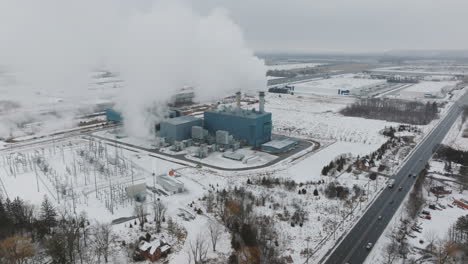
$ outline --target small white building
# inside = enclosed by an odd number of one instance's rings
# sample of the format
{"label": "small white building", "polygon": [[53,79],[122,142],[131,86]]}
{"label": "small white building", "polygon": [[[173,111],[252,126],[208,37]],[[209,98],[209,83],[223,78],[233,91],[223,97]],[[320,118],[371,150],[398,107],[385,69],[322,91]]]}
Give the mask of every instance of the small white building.
{"label": "small white building", "polygon": [[157,177],[157,183],[161,186],[167,191],[173,194],[180,193],[185,191],[184,186],[184,184],[173,176],[165,175],[167,174],[163,174],[158,176]]}

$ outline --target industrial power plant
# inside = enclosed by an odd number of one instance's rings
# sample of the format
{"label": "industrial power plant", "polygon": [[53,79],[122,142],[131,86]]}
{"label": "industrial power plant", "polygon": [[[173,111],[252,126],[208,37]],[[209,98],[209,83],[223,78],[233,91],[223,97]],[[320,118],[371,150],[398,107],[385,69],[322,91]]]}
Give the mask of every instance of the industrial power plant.
{"label": "industrial power plant", "polygon": [[[156,137],[156,145],[160,148],[165,148],[175,153],[191,148],[193,156],[200,158],[204,158],[213,152],[223,152],[222,157],[233,160],[241,161],[245,158],[243,154],[237,153],[234,151],[247,146],[264,152],[275,153],[287,152],[298,144],[298,140],[284,137],[272,140],[272,114],[265,111],[265,92],[261,91],[258,100],[259,104],[258,109],[245,109],[241,108],[241,93],[237,92],[235,96],[236,102],[236,106],[229,106],[223,105],[219,106],[215,109],[210,109],[203,112],[203,118],[190,115],[181,115],[181,112],[172,107],[166,119],[162,121],[157,126]],[[115,121],[119,122],[123,120],[120,114],[112,109],[107,109],[106,114],[108,121]]]}

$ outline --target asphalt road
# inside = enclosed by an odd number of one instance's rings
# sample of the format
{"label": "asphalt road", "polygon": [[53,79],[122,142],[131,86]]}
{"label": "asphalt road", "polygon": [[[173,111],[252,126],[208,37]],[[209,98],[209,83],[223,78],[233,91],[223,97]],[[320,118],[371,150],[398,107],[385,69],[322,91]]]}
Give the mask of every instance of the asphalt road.
{"label": "asphalt road", "polygon": [[[324,263],[331,264],[349,263],[352,264],[363,263],[370,251],[365,248],[369,242],[375,244],[380,236],[383,232],[414,183],[416,178],[407,176],[410,174],[414,174],[418,175],[432,155],[434,149],[443,139],[461,112],[461,105],[468,104],[468,93],[462,96],[451,108],[445,117],[439,124],[417,147],[408,157],[406,162],[394,177],[395,183],[393,188],[386,188],[337,247],[331,253]],[[377,216],[383,216],[380,221]],[[398,191],[400,185],[403,189]]]}

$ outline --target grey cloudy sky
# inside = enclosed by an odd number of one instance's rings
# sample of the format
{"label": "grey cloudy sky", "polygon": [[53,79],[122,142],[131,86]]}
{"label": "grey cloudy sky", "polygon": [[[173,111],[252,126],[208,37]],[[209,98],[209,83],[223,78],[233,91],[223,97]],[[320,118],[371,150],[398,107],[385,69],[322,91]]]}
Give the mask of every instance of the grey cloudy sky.
{"label": "grey cloudy sky", "polygon": [[234,21],[240,25],[244,32],[248,44],[257,51],[300,51],[315,52],[320,51],[357,52],[371,52],[398,49],[468,49],[468,0],[463,0],[203,0],[192,1],[192,5],[200,12],[205,12],[215,7],[222,7],[227,8]]}

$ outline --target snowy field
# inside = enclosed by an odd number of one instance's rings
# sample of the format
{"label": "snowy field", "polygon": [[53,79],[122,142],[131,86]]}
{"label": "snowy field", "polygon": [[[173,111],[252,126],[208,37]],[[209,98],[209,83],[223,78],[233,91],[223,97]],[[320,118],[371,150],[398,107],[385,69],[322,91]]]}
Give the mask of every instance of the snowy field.
{"label": "snowy field", "polygon": [[330,95],[338,95],[338,89],[343,90],[350,90],[350,94],[358,93],[362,90],[364,90],[380,85],[387,83],[385,81],[372,79],[358,78],[354,78],[354,75],[345,74],[347,75],[342,75],[334,76],[328,79],[324,79],[301,83],[295,85],[295,93],[300,94],[307,94]]}
{"label": "snowy field", "polygon": [[378,72],[398,72],[405,73],[426,74],[449,75],[468,74],[468,66],[462,65],[447,65],[443,66],[417,65],[411,65],[407,66],[400,66],[390,67],[378,68],[371,71]]}
{"label": "snowy field", "polygon": [[440,98],[444,97],[446,94],[456,86],[458,82],[454,81],[423,81],[416,84],[412,85],[405,89],[399,90],[396,96],[407,99],[420,99],[425,98],[426,94]]}
{"label": "snowy field", "polygon": [[[215,217],[211,214],[196,214],[189,203],[205,210],[205,204],[201,199],[209,190],[245,187],[247,179],[257,179],[267,176],[302,183],[308,194],[298,196],[298,187],[288,191],[282,187],[266,188],[252,184],[248,189],[260,197],[267,193],[272,206],[256,207],[255,213],[259,215],[271,215],[275,220],[274,226],[280,239],[279,243],[287,248],[282,256],[291,256],[295,263],[304,263],[304,255],[300,253],[306,247],[305,240],[318,259],[332,246],[336,238],[349,230],[366,208],[385,186],[385,179],[379,175],[376,181],[370,181],[365,173],[358,174],[345,172],[333,176],[321,176],[321,170],[326,164],[344,154],[351,157],[363,156],[379,148],[387,139],[380,132],[386,127],[399,125],[391,122],[341,116],[338,111],[356,99],[343,96],[320,96],[309,94],[305,96],[266,94],[266,111],[272,112],[274,133],[319,141],[321,148],[312,152],[309,148],[266,168],[243,171],[222,171],[206,167],[196,168],[197,160],[192,163],[123,145],[97,138],[106,138],[150,149],[154,148],[154,140],[125,137],[123,131],[111,132],[115,129],[97,132],[90,136],[68,138],[49,144],[38,143],[16,149],[3,149],[0,158],[0,179],[3,185],[0,189],[10,197],[18,195],[35,204],[39,204],[45,195],[51,198],[58,207],[79,212],[84,210],[92,220],[107,221],[133,216],[135,203],[125,195],[124,187],[143,182],[149,187],[163,189],[154,180],[153,172],[157,175],[175,170],[186,191],[182,193],[167,195],[151,192],[148,188],[146,205],[151,213],[151,203],[158,198],[168,207],[167,215],[187,231],[183,240],[171,240],[176,249],[168,258],[169,263],[185,263],[190,242],[200,233],[206,233],[208,222]],[[352,201],[327,198],[323,195],[325,184],[333,181],[352,190],[355,185],[368,191],[368,195]],[[285,207],[292,213],[298,205],[309,213],[303,226],[292,228],[290,222],[278,219]],[[115,225],[121,240],[131,241],[145,234],[129,228],[129,222]],[[231,252],[229,233],[225,233],[220,242],[219,252],[209,251],[209,256],[218,257],[222,263]],[[231,161],[221,157],[219,153],[214,153],[202,162],[232,168],[239,165],[239,161]],[[277,156],[247,149],[237,150],[247,157],[254,154],[261,157],[253,166],[273,160]],[[315,188],[319,191],[318,197],[312,194]],[[186,220],[188,213],[191,220]]]}
{"label": "snowy field", "polygon": [[[82,89],[78,92],[67,89],[59,90],[42,89],[39,87],[30,87],[24,84],[19,84],[14,81],[13,77],[8,77],[0,73],[0,94],[2,95],[0,99],[0,138],[23,136],[33,132],[42,131],[46,133],[56,130],[75,127],[78,122],[74,117],[95,112],[97,106],[110,105],[116,97],[121,88],[121,80],[114,77],[99,77],[101,73],[97,72],[92,74],[89,79],[89,83],[86,88]],[[23,127],[31,123],[37,123],[29,127]]]}
{"label": "snowy field", "polygon": [[384,121],[342,116],[337,112],[348,104],[354,102],[354,98],[342,96],[332,97],[323,97],[311,95],[302,97],[298,96],[286,95],[268,94],[266,98],[267,101],[266,110],[271,112],[273,116],[274,133],[323,140],[333,140],[358,143],[377,146],[384,142],[384,137],[379,132],[387,126],[396,125],[398,124]]}

